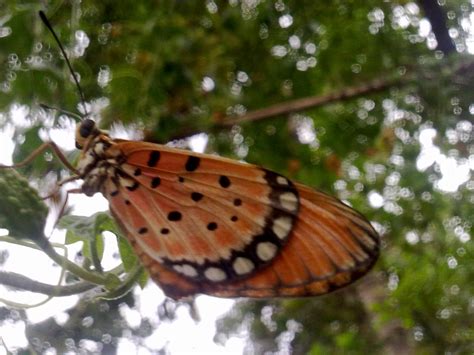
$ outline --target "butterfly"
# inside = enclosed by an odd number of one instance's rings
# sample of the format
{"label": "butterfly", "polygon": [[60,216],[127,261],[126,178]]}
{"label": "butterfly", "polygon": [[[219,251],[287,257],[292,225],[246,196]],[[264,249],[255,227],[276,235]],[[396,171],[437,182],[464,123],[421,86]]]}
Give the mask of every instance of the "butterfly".
{"label": "butterfly", "polygon": [[379,252],[379,237],[369,222],[359,213],[335,198],[292,181],[281,175],[261,167],[211,155],[200,154],[152,143],[113,139],[106,133],[98,129],[93,119],[85,119],[76,129],[76,144],[82,151],[77,167],[79,178],[83,179],[82,192],[89,196],[99,192],[107,198],[112,214],[151,276],[169,297],[177,299],[199,293],[223,297],[248,297],[311,296],[327,293],[353,282],[368,271],[376,260]]}
{"label": "butterfly", "polygon": [[77,165],[73,170],[83,182],[80,190],[89,197],[100,192],[108,200],[111,213],[152,278],[169,297],[176,299],[201,293],[221,297],[297,297],[321,295],[348,285],[369,271],[379,256],[380,238],[372,226],[362,215],[335,198],[292,181],[284,176],[261,167],[211,155],[200,154],[152,143],[114,139],[98,128],[93,120],[85,117],[76,129],[76,147],[82,150]]}

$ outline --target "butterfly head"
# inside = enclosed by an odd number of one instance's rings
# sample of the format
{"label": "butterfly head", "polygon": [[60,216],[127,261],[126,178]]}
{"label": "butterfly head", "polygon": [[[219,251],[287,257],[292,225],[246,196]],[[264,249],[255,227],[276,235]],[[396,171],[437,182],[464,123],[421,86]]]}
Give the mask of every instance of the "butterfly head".
{"label": "butterfly head", "polygon": [[91,119],[85,118],[76,128],[76,135],[75,133],[76,147],[81,150],[85,145],[87,141],[96,136],[101,132],[97,127],[94,121]]}

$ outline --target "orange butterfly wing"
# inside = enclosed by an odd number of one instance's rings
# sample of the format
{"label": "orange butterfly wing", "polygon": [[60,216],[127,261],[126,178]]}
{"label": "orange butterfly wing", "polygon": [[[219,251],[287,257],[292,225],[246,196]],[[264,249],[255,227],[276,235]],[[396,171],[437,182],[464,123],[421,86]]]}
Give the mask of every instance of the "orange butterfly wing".
{"label": "orange butterfly wing", "polygon": [[120,172],[107,180],[104,193],[109,200],[111,210],[154,280],[160,285],[168,296],[178,298],[198,293],[227,297],[311,296],[326,293],[348,284],[367,272],[377,259],[379,246],[379,237],[370,224],[359,214],[336,199],[298,184],[293,183],[282,176],[258,167],[223,158],[177,150],[153,144],[122,141],[113,146],[124,159],[120,163]]}

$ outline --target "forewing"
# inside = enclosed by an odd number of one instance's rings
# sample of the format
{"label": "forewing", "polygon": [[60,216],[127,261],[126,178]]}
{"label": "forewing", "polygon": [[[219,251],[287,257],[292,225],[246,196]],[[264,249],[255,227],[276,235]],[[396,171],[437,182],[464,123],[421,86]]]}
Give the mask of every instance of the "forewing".
{"label": "forewing", "polygon": [[122,221],[127,232],[140,248],[153,260],[195,282],[221,283],[241,279],[262,269],[274,259],[285,244],[298,214],[299,200],[296,188],[289,180],[277,174],[255,166],[226,159],[153,145],[131,142],[118,144],[124,158],[117,172],[106,184],[106,194],[111,204],[111,211]]}

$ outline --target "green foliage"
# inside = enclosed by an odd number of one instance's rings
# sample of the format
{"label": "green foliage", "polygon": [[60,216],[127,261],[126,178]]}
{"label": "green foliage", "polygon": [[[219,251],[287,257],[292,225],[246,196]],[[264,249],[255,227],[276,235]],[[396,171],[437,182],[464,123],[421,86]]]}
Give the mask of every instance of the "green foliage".
{"label": "green foliage", "polygon": [[48,210],[42,199],[38,196],[37,191],[30,187],[27,180],[20,175],[15,170],[9,169],[0,169],[0,226],[9,230],[10,234],[16,238],[36,240],[44,237],[43,232],[45,226]]}

